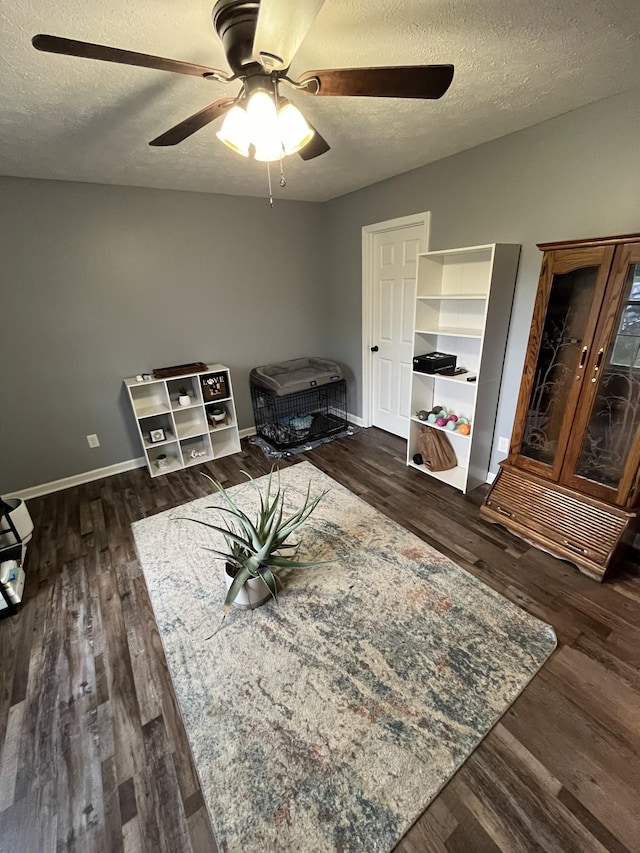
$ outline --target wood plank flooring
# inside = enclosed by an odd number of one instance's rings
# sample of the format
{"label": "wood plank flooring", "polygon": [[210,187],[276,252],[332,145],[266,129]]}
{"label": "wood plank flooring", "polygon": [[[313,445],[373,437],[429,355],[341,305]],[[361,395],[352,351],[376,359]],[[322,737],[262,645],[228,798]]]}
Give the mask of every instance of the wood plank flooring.
{"label": "wood plank flooring", "polygon": [[[216,849],[130,531],[131,522],[209,493],[208,483],[197,471],[206,470],[230,486],[243,480],[242,469],[258,477],[271,467],[258,449],[245,441],[241,453],[214,463],[152,479],[142,468],[28,502],[36,530],[28,552],[26,598],[20,614],[0,621],[0,852],[5,853],[136,853],[215,853]],[[466,497],[404,465],[405,442],[373,428],[323,446],[294,461],[305,458],[528,611],[553,625],[560,641],[557,652],[396,848],[399,853],[476,853],[503,851],[555,851],[569,853],[640,851],[640,578],[636,565],[626,564],[612,581],[602,586],[478,517],[484,489]]]}

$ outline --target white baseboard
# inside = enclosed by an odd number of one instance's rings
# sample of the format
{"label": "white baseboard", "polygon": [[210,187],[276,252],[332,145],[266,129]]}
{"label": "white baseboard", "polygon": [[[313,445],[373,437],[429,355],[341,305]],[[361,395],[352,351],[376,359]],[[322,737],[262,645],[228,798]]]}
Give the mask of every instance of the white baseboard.
{"label": "white baseboard", "polygon": [[[144,457],[128,460],[108,466],[35,486],[19,491],[12,492],[3,496],[6,498],[19,498],[26,501],[41,496],[59,491],[138,468],[145,467],[146,461]],[[239,430],[240,439],[256,434],[255,426]],[[347,415],[348,420],[357,425],[362,426],[362,419],[352,415]]]}
{"label": "white baseboard", "polygon": [[13,493],[4,497],[14,497],[26,500],[63,490],[72,487],[141,467],[145,467],[146,460],[142,457],[135,459],[127,460],[113,465],[93,470],[19,491]]}
{"label": "white baseboard", "polygon": [[347,420],[351,423],[364,428],[364,419],[358,416],[356,416],[350,413],[347,413]]}

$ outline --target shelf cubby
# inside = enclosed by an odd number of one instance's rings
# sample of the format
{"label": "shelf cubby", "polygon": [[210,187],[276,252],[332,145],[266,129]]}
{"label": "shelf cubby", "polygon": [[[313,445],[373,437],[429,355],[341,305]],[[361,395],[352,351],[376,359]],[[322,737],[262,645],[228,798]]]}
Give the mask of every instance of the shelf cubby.
{"label": "shelf cubby", "polygon": [[185,467],[201,463],[212,459],[213,455],[208,433],[180,441],[180,447]]}
{"label": "shelf cubby", "polygon": [[182,408],[174,411],[174,419],[176,426],[177,436],[180,440],[192,438],[203,435],[208,432],[208,426],[202,405]]}
{"label": "shelf cubby", "polygon": [[151,383],[146,383],[130,388],[130,392],[133,409],[135,414],[138,419],[145,418],[161,414],[168,414],[171,410],[171,405],[165,384]]}
{"label": "shelf cubby", "polygon": [[225,430],[220,432],[215,431],[209,434],[212,446],[214,458],[220,458],[240,451],[240,439],[237,430]]}
{"label": "shelf cubby", "polygon": [[[235,427],[235,416],[233,406],[227,404],[231,402],[228,398],[224,400],[209,403],[205,403],[205,412],[208,428],[210,432],[217,430],[225,429]],[[219,409],[224,412],[224,421],[216,420],[213,415],[213,411]]]}

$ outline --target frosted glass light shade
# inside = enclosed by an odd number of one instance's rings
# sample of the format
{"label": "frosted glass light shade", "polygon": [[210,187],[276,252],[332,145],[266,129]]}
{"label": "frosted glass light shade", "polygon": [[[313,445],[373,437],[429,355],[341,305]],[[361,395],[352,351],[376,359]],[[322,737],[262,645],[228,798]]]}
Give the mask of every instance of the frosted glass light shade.
{"label": "frosted glass light shade", "polygon": [[279,160],[284,153],[279,138],[265,143],[263,143],[255,146],[255,150],[254,157],[256,161],[265,162],[271,162]]}
{"label": "frosted glass light shade", "polygon": [[255,159],[262,161],[278,160],[282,153],[278,116],[274,102],[268,93],[263,91],[257,91],[250,98],[247,107],[247,114],[250,126],[251,141],[255,147]]}
{"label": "frosted glass light shade", "polygon": [[286,103],[278,112],[278,119],[280,135],[284,151],[286,155],[293,154],[302,149],[314,136],[314,132],[310,127],[298,109],[292,103]]}
{"label": "frosted glass light shade", "polygon": [[251,140],[250,124],[247,114],[243,108],[235,104],[226,115],[222,127],[216,134],[219,139],[233,151],[245,157],[249,157],[249,147]]}

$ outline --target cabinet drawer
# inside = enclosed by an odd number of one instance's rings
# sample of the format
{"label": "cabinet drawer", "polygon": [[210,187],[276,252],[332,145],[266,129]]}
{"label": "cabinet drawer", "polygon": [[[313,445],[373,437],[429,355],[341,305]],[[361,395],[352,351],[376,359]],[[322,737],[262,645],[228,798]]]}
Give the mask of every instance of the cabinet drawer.
{"label": "cabinet drawer", "polygon": [[589,499],[581,499],[579,495],[572,495],[551,484],[514,470],[502,469],[485,505],[505,520],[505,526],[509,526],[509,520],[559,545],[562,549],[597,563],[604,563],[616,546],[629,523],[629,517],[616,509]]}

